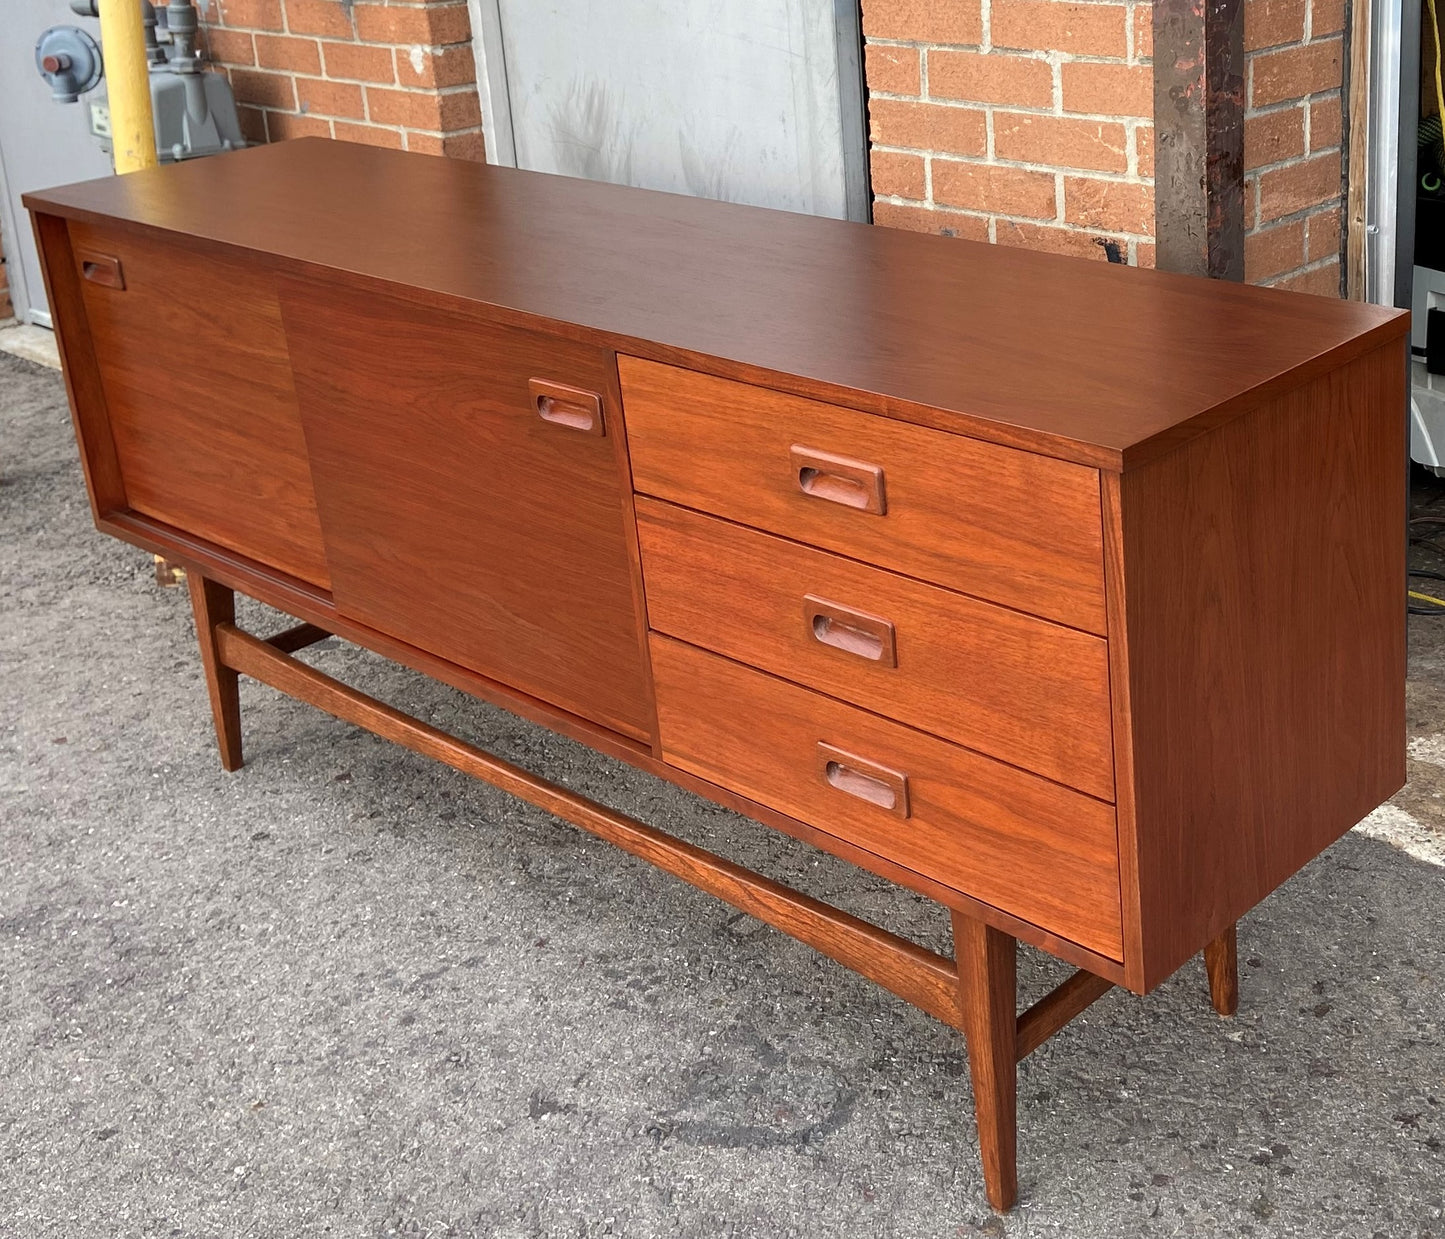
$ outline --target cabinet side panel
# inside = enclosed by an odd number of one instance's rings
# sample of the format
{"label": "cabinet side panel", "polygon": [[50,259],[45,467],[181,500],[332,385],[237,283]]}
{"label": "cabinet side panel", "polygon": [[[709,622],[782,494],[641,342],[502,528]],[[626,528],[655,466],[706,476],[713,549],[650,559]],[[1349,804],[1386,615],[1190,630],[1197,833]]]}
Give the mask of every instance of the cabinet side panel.
{"label": "cabinet side panel", "polygon": [[108,417],[105,398],[66,220],[37,212],[32,218],[67,391],[94,518],[98,519],[127,507],[124,487]]}
{"label": "cabinet side panel", "polygon": [[1404,784],[1405,578],[1406,484],[1403,341],[1380,348],[1121,478],[1120,497],[1127,599],[1127,655],[1132,734],[1140,928],[1144,955],[1138,988],[1152,988]]}

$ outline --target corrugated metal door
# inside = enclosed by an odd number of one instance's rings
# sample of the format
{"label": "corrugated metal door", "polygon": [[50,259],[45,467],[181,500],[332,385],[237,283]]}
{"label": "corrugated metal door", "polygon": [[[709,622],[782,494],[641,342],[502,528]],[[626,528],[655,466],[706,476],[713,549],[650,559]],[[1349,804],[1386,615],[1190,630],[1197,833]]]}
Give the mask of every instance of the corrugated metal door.
{"label": "corrugated metal door", "polygon": [[845,0],[474,0],[490,158],[520,167],[835,217],[866,218],[868,205],[857,5]]}

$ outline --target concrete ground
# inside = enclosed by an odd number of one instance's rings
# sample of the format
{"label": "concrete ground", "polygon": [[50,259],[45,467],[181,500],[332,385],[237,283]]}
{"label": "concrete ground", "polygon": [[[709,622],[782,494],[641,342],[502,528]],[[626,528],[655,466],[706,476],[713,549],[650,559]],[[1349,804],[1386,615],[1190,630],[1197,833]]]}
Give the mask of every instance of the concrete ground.
{"label": "concrete ground", "polygon": [[[768,1236],[1364,1236],[1445,1238],[1445,870],[1357,831],[1297,876],[1240,925],[1243,1007],[1230,1022],[1211,1013],[1197,960],[1146,1000],[1115,991],[1023,1065],[1020,1076],[1021,1208],[1000,1220],[983,1203],[965,1053],[959,1035],[800,945],[536,810],[250,683],[242,689],[249,762],[236,776],[219,770],[184,591],[157,589],[148,556],[93,532],[57,374],[0,357],[0,1236]],[[522,763],[946,951],[947,925],[935,906],[362,652],[330,641],[309,655],[329,671]],[[1412,787],[1371,824],[1426,857],[1445,855],[1445,618],[1414,621],[1411,673]],[[1061,969],[1025,950],[1020,973],[1030,999]]]}
{"label": "concrete ground", "polygon": [[58,368],[60,363],[56,338],[50,330],[28,323],[22,323],[12,320],[0,323],[0,351],[53,368]]}

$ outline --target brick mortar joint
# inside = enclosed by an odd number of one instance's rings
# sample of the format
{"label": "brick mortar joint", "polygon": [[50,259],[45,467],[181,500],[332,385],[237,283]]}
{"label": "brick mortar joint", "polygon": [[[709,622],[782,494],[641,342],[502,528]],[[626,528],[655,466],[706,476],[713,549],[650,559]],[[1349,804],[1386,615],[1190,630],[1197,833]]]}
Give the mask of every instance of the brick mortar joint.
{"label": "brick mortar joint", "polygon": [[875,201],[889,205],[920,210],[946,218],[956,216],[979,221],[999,221],[1092,237],[1097,236],[1115,237],[1141,243],[1153,244],[1156,238],[1151,234],[1133,232],[1123,229],[1084,226],[1058,217],[1048,218],[1014,215],[1002,211],[988,212],[893,196],[880,196]]}
{"label": "brick mortar joint", "polygon": [[447,43],[434,43],[332,40],[347,46],[366,48],[390,49],[399,52],[411,53],[418,50],[428,55],[435,56],[473,50],[471,41],[463,41]]}
{"label": "brick mortar joint", "polygon": [[976,56],[1008,57],[1013,59],[1050,61],[1056,57],[1060,63],[1098,64],[1134,68],[1153,67],[1153,57],[1139,55],[1127,50],[1122,56],[1099,53],[1078,53],[1051,49],[1002,47],[983,44],[954,44],[869,40],[865,46],[893,48],[918,52],[960,52]]}
{"label": "brick mortar joint", "polygon": [[1335,30],[1313,38],[1307,34],[1299,39],[1292,39],[1284,43],[1246,50],[1245,54],[1247,58],[1263,55],[1276,54],[1280,52],[1302,48],[1323,46],[1332,42],[1343,42],[1344,30]]}
{"label": "brick mortar joint", "polygon": [[877,148],[891,154],[917,155],[929,161],[938,160],[980,168],[998,168],[1033,172],[1043,174],[1102,181],[1124,185],[1146,185],[1152,187],[1156,178],[1122,172],[1070,167],[1055,163],[1042,163],[1012,160],[998,157],[966,156],[951,152],[922,153],[911,149]]}
{"label": "brick mortar joint", "polygon": [[[1051,170],[1068,169],[1074,166],[1058,162],[1043,163],[1036,160],[1020,160],[994,154],[988,155],[938,148],[903,145],[895,142],[872,141],[870,151],[960,162],[987,164],[999,163],[1011,166],[1039,167]],[[1086,172],[1133,179],[1126,171],[1086,168]],[[1310,159],[1340,148],[1322,148],[1322,149],[1293,162],[1306,162]],[[1281,163],[1264,166],[1250,171],[1272,171],[1290,164]],[[1127,153],[1127,142],[1123,153]],[[1121,148],[1109,147],[1113,151]]]}
{"label": "brick mortar joint", "polygon": [[[206,33],[210,31],[240,34],[284,41],[294,41],[362,48],[382,48],[411,50],[417,48],[432,54],[470,50],[473,45],[470,38],[443,42],[411,41],[364,39],[354,31],[351,35],[276,30],[253,26],[231,25],[215,19],[201,22],[200,28],[203,42]],[[407,6],[404,11],[424,11]]]}
{"label": "brick mortar joint", "polygon": [[1267,105],[1247,107],[1244,114],[1246,120],[1282,114],[1291,108],[1306,111],[1317,103],[1340,98],[1342,87],[1337,86],[1320,91],[1316,91],[1282,100]]}
{"label": "brick mortar joint", "polygon": [[307,69],[292,69],[226,62],[214,62],[217,68],[229,73],[237,72],[277,78],[288,78],[298,82],[322,82],[343,85],[353,85],[382,90],[398,90],[448,96],[463,93],[477,93],[479,88],[475,81],[449,84],[444,86],[413,82],[404,82],[398,79],[386,81],[349,77],[324,71],[314,72]]}
{"label": "brick mortar joint", "polygon": [[1297,167],[1331,155],[1343,157],[1343,148],[1337,143],[1333,145],[1307,150],[1304,154],[1273,162],[1254,166],[1248,169],[1245,175],[1246,179],[1253,178],[1265,173],[1271,173]]}
{"label": "brick mortar joint", "polygon": [[1245,232],[1246,237],[1257,236],[1298,223],[1308,224],[1312,219],[1342,212],[1343,208],[1339,200],[1332,202],[1318,202],[1284,216],[1263,221],[1257,219],[1254,226]]}
{"label": "brick mortar joint", "polygon": [[1262,282],[1262,286],[1273,287],[1284,281],[1292,280],[1339,264],[1339,254],[1330,254],[1321,259],[1313,260],[1302,265],[1270,277]]}
{"label": "brick mortar joint", "polygon": [[1152,67],[1153,58],[1135,58],[1126,53],[1122,55],[1095,53],[1074,53],[1055,49],[990,47],[978,45],[908,44],[909,51],[963,53],[970,56],[1064,64],[1104,65],[1126,68]]}
{"label": "brick mortar joint", "polygon": [[1037,175],[1058,176],[1076,180],[1080,179],[1124,186],[1154,188],[1156,181],[1154,177],[1133,173],[1111,173],[1088,169],[1080,169],[1054,164],[1029,164],[994,158],[963,159],[951,153],[937,154],[924,154],[916,151],[882,147],[880,153],[915,157],[925,160],[925,179],[931,186],[935,161],[956,164],[964,164],[976,168],[995,168],[1005,171],[1022,171]]}
{"label": "brick mortar joint", "polygon": [[1152,114],[1121,112],[1085,112],[1062,110],[1056,105],[1042,106],[1020,103],[965,100],[936,96],[926,98],[919,96],[875,92],[870,92],[870,101],[915,103],[943,109],[969,112],[994,111],[1070,120],[1133,123],[1152,127],[1155,121]]}
{"label": "brick mortar joint", "polygon": [[452,137],[472,133],[480,133],[484,131],[484,124],[472,124],[445,130],[434,130],[426,129],[416,126],[401,126],[408,132],[430,134],[434,136],[441,136]]}

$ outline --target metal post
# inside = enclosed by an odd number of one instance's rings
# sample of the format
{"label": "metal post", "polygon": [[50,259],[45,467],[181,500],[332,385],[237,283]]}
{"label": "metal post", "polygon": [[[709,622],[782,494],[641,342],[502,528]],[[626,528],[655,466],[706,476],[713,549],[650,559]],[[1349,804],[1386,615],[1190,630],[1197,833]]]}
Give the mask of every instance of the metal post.
{"label": "metal post", "polygon": [[1153,7],[1156,148],[1156,216],[1157,264],[1161,269],[1235,280],[1243,279],[1243,123],[1244,101],[1243,0],[1155,0]]}
{"label": "metal post", "polygon": [[158,163],[155,141],[146,44],[140,0],[99,0],[102,49],[105,60],[115,172],[124,173],[154,167]]}

